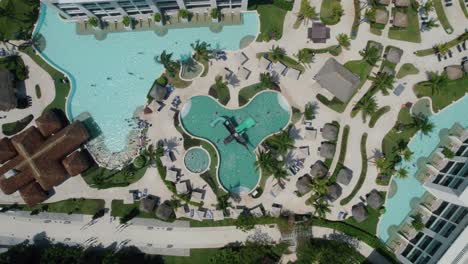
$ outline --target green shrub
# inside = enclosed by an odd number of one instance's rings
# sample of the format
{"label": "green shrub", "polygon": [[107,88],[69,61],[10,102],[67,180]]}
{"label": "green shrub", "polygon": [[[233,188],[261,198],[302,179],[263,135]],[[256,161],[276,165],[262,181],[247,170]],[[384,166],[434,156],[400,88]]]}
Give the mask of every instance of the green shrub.
{"label": "green shrub", "polygon": [[154,15],[154,19],[156,22],[160,22],[162,18],[161,14],[159,13],[155,13]]}
{"label": "green shrub", "polygon": [[178,12],[179,16],[184,19],[188,19],[190,15],[190,12],[188,10],[184,9],[180,9]]}
{"label": "green shrub", "polygon": [[40,99],[42,95],[41,92],[40,86],[37,84],[35,87],[36,96],[39,100]]}
{"label": "green shrub", "polygon": [[146,164],[146,158],[143,156],[141,155],[137,157],[133,162],[133,166],[137,169],[139,169],[145,166]]}
{"label": "green shrub", "polygon": [[211,17],[214,19],[218,19],[220,15],[220,12],[218,8],[215,8],[211,9]]}
{"label": "green shrub", "polygon": [[130,26],[131,21],[130,17],[126,16],[124,16],[122,22],[124,25],[125,26],[127,27]]}
{"label": "green shrub", "polygon": [[156,81],[156,85],[157,84],[161,86],[166,86],[168,82],[168,79],[164,76],[159,77]]}
{"label": "green shrub", "polygon": [[91,17],[88,21],[89,24],[94,27],[97,27],[99,22],[97,18],[95,17]]}

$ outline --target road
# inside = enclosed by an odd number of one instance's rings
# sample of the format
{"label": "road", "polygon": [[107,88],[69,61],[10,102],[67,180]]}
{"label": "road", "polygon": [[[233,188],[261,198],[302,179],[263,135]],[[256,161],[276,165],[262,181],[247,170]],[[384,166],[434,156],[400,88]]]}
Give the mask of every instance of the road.
{"label": "road", "polygon": [[152,220],[144,220],[144,222],[122,225],[116,220],[111,221],[108,215],[92,223],[91,216],[83,215],[50,214],[52,217],[22,215],[18,213],[1,213],[0,218],[0,236],[3,241],[21,241],[25,239],[33,240],[37,238],[46,237],[53,242],[74,243],[80,244],[86,247],[100,244],[105,247],[112,245],[123,246],[135,246],[147,252],[151,249],[173,249],[177,253],[177,249],[202,248],[219,248],[229,243],[245,241],[254,237],[268,237],[274,241],[278,241],[281,235],[277,227],[257,226],[255,230],[244,232],[237,229],[233,226],[217,227],[203,227],[197,228],[183,227],[165,224]]}

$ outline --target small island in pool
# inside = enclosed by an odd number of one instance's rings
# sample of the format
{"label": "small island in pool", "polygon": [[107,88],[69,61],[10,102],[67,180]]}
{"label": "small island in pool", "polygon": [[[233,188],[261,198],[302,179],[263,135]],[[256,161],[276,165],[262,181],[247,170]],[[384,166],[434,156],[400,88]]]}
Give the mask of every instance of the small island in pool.
{"label": "small island in pool", "polygon": [[218,180],[225,190],[236,193],[253,191],[260,179],[260,174],[255,165],[256,158],[255,149],[265,138],[284,129],[290,121],[291,109],[285,98],[277,92],[267,91],[256,95],[249,104],[239,109],[226,109],[208,96],[194,96],[183,107],[180,117],[183,128],[190,134],[196,137],[206,139],[216,147],[220,157],[220,163],[218,169]]}

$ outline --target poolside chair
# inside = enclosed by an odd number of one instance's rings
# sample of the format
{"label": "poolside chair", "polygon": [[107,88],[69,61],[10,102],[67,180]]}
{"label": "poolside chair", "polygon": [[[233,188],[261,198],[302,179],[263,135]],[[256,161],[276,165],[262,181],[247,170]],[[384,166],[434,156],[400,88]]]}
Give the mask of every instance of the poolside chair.
{"label": "poolside chair", "polygon": [[288,67],[284,65],[284,64],[280,62],[277,62],[272,65],[272,71],[274,71],[280,75],[283,75],[284,73],[288,68]]}

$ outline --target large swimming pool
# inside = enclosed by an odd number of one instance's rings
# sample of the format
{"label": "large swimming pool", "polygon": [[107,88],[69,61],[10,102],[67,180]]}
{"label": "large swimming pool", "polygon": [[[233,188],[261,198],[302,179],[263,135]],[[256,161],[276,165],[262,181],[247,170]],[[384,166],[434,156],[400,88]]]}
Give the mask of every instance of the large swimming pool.
{"label": "large swimming pool", "polygon": [[[283,129],[289,122],[291,113],[291,109],[287,101],[280,93],[268,91],[258,94],[249,104],[242,108],[233,110],[225,108],[208,96],[196,96],[191,98],[184,106],[181,112],[181,119],[184,129],[190,134],[194,136],[209,140],[217,149],[220,157],[220,162],[218,170],[218,178],[223,187],[227,190],[235,193],[251,191],[256,186],[259,179],[259,171],[257,171],[255,166],[256,156],[254,151],[258,144],[266,137]],[[224,139],[230,134],[221,122],[217,122],[227,117],[234,120],[237,124],[241,125],[245,120],[250,119],[254,121],[255,125],[246,129],[245,135],[249,139],[246,147],[234,141],[228,144],[224,144]]]}
{"label": "large swimming pool", "polygon": [[385,203],[386,211],[379,224],[379,236],[384,242],[390,237],[389,230],[399,225],[407,216],[411,209],[411,201],[420,197],[424,194],[425,190],[420,182],[415,177],[418,168],[415,164],[418,159],[422,157],[426,157],[430,155],[438,144],[440,140],[439,134],[442,129],[449,128],[456,122],[460,123],[463,127],[468,127],[468,115],[466,114],[468,107],[468,96],[465,97],[437,114],[431,116],[430,118],[435,125],[433,132],[427,136],[423,136],[418,132],[409,143],[409,147],[414,153],[412,162],[403,162],[402,165],[408,169],[410,177],[406,179],[400,179],[396,177],[394,179],[397,189],[396,194]]}
{"label": "large swimming pool", "polygon": [[163,72],[163,67],[154,61],[154,57],[165,50],[174,53],[173,58],[177,59],[192,52],[190,44],[198,40],[205,41],[211,44],[213,48],[218,48],[226,50],[234,50],[239,49],[240,43],[245,36],[257,36],[259,26],[258,15],[254,12],[243,13],[243,21],[242,25],[224,26],[222,32],[214,33],[207,27],[176,29],[170,29],[166,35],[158,36],[154,31],[116,33],[108,34],[104,40],[99,41],[92,35],[77,35],[75,23],[67,23],[60,19],[56,11],[42,5],[41,16],[36,32],[42,34],[46,41],[45,49],[41,52],[51,63],[68,73],[73,84],[73,90],[68,102],[68,114],[71,119],[84,112],[89,112],[100,128],[104,136],[104,143],[111,152],[121,151],[127,144],[127,136],[131,128],[128,123],[128,119],[132,117],[135,110],[146,102],[146,96],[153,82]]}

